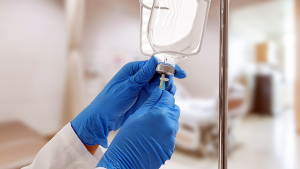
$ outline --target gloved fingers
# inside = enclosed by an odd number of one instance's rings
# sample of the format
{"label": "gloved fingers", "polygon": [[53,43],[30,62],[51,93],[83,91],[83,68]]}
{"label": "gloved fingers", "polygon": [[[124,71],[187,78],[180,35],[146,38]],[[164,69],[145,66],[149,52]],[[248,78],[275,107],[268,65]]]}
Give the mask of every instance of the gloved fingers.
{"label": "gloved fingers", "polygon": [[180,109],[178,105],[174,104],[173,109],[174,110],[170,112],[170,114],[177,122],[180,116]]}
{"label": "gloved fingers", "polygon": [[157,74],[156,73],[149,83],[150,91],[153,91],[156,87],[160,85],[160,80],[161,76]]}
{"label": "gloved fingers", "polygon": [[[165,90],[170,92],[173,96],[175,95],[176,91],[177,90],[175,85],[174,82],[174,77],[172,76],[167,76],[165,77],[169,79],[169,81],[165,82]],[[151,85],[151,89],[157,86],[159,86],[160,82],[160,80],[161,76],[154,75],[156,76],[154,80],[153,78],[151,82],[150,81]]]}
{"label": "gloved fingers", "polygon": [[[135,75],[138,71],[144,67],[144,65],[152,59],[154,59],[155,62],[155,59],[157,63],[158,62],[157,58],[154,56],[152,56],[149,60],[139,61],[130,62],[128,63],[124,66],[123,66],[122,70],[126,72],[127,74],[127,75],[131,76]],[[156,68],[156,65],[155,66]]]}
{"label": "gloved fingers", "polygon": [[111,154],[112,153],[108,153],[111,151],[107,151],[107,153],[104,153],[103,157],[101,159],[97,165],[97,167],[109,168],[113,168],[113,166],[111,164],[112,159],[110,158]]}
{"label": "gloved fingers", "polygon": [[153,92],[152,94],[145,102],[140,108],[139,110],[134,113],[134,114],[138,116],[146,113],[154,106],[155,106],[160,99],[162,95],[163,91],[158,87],[156,87]]}
{"label": "gloved fingers", "polygon": [[174,97],[177,89],[177,88],[175,84],[173,83],[171,83],[171,84],[168,91],[170,92],[168,93],[171,93]]}
{"label": "gloved fingers", "polygon": [[178,65],[175,65],[175,72],[174,76],[179,79],[187,78],[185,77],[187,76],[185,72],[185,71],[181,69]]}
{"label": "gloved fingers", "polygon": [[127,63],[125,66],[123,66],[121,70],[127,74],[125,75],[132,76],[138,72],[146,63],[147,62],[149,61],[147,60],[143,60],[145,61],[136,61]]}
{"label": "gloved fingers", "polygon": [[158,79],[162,76],[160,74],[156,73],[155,74],[153,77],[150,81],[151,82],[155,81],[156,80],[160,80]]}
{"label": "gloved fingers", "polygon": [[172,76],[166,76],[166,78],[170,79],[166,82],[165,83],[165,90],[167,90],[167,91],[171,89],[172,85],[174,82],[174,77]]}
{"label": "gloved fingers", "polygon": [[171,156],[173,154],[175,150],[175,146],[176,136],[179,129],[179,124],[178,119],[175,124],[175,125],[172,135],[173,146],[174,145],[170,150],[171,150]]}
{"label": "gloved fingers", "polygon": [[162,93],[162,94],[159,100],[156,104],[156,105],[149,109],[148,113],[145,114],[147,114],[153,118],[154,118],[156,122],[160,124],[164,124],[167,129],[165,130],[171,131],[171,128],[175,127],[171,124],[176,120],[173,120],[177,117],[170,117],[173,116],[169,114],[173,111],[175,100],[174,96],[167,91],[163,90]]}
{"label": "gloved fingers", "polygon": [[158,101],[157,105],[160,104],[158,105],[162,104],[165,105],[169,107],[173,107],[175,103],[175,99],[174,96],[167,91],[163,90],[165,91],[162,91],[162,95],[160,100]]}
{"label": "gloved fingers", "polygon": [[171,151],[172,151],[172,156],[175,150],[175,146],[174,146]]}
{"label": "gloved fingers", "polygon": [[180,111],[179,107],[175,104],[174,104],[173,108],[172,108],[166,112],[168,112],[169,120],[170,118],[173,122],[174,124],[174,122],[177,123],[180,116]]}
{"label": "gloved fingers", "polygon": [[[149,83],[149,87],[150,91],[153,91],[156,87],[160,85],[160,81],[161,75],[157,74],[156,73]],[[165,82],[165,90],[169,91],[173,86],[172,84],[174,83],[174,77],[172,76],[168,77],[165,78],[169,78],[169,81]]]}
{"label": "gloved fingers", "polygon": [[145,63],[130,79],[132,83],[142,87],[143,86],[151,80],[155,74],[155,69],[158,62],[156,57],[153,56],[149,59],[151,60],[146,61]]}
{"label": "gloved fingers", "polygon": [[178,119],[175,126],[175,130],[174,132],[175,138],[179,129],[179,122]]}

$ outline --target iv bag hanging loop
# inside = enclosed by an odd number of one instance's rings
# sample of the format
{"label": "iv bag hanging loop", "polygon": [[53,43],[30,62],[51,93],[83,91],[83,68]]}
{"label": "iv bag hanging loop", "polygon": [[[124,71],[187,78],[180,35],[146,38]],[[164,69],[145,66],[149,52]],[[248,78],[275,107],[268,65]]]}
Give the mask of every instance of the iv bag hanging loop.
{"label": "iv bag hanging loop", "polygon": [[148,6],[147,5],[143,3],[143,0],[139,0],[141,6],[149,10],[152,10],[152,7]]}

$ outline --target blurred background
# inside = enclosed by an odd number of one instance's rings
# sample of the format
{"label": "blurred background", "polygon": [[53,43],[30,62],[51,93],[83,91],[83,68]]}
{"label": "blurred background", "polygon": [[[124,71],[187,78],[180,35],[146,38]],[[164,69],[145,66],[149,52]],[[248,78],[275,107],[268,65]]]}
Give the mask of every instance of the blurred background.
{"label": "blurred background", "polygon": [[[37,153],[59,130],[87,106],[119,69],[128,62],[149,59],[140,53],[140,7],[139,0],[0,0],[0,169],[18,168],[30,164]],[[300,2],[296,0],[231,0],[230,17],[229,84],[228,108],[229,156],[228,168],[233,169],[251,169],[256,168],[271,169],[300,169],[300,73],[300,47],[298,43],[300,39]],[[180,127],[176,141],[176,150],[172,158],[161,168],[168,169],[213,169],[217,169],[218,127],[218,94],[219,72],[219,0],[212,0],[202,48],[200,54],[178,64],[187,72],[187,79],[174,81],[177,86],[176,103],[181,107]],[[112,132],[109,137],[110,142],[117,132]]]}

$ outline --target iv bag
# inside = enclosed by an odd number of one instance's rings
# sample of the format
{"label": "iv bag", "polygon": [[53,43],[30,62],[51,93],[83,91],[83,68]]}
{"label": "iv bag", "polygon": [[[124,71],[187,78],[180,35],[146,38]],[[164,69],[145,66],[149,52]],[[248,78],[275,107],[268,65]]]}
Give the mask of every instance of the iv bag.
{"label": "iv bag", "polygon": [[141,3],[141,50],[144,55],[154,55],[158,58],[160,62],[166,61],[171,64],[175,65],[182,60],[199,53],[201,48],[204,30],[205,28],[210,4],[210,0],[143,0]]}

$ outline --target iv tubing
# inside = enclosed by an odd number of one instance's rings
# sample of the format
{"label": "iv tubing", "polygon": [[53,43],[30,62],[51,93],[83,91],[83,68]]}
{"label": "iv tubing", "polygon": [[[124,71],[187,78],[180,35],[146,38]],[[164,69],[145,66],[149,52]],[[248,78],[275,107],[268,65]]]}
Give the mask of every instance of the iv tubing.
{"label": "iv tubing", "polygon": [[163,90],[165,90],[165,82],[170,80],[167,78],[165,78],[165,74],[162,74],[162,77],[160,79],[160,86],[159,87]]}

